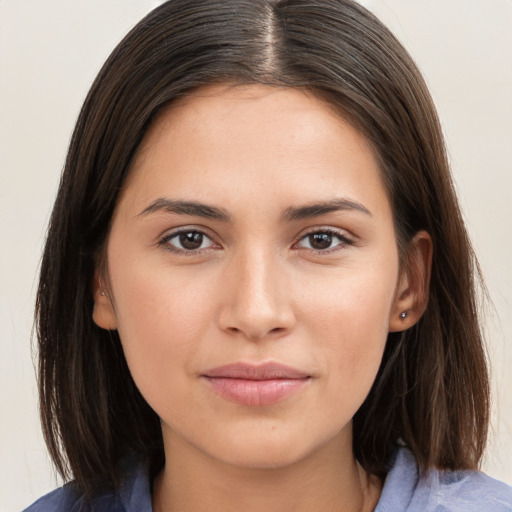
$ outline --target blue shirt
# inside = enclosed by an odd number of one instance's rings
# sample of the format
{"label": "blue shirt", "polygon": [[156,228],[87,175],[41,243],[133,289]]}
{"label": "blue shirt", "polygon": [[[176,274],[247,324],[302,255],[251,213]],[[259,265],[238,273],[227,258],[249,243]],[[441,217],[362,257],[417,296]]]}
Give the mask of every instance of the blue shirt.
{"label": "blue shirt", "polygon": [[[463,471],[457,472],[432,470],[420,477],[416,462],[410,451],[401,447],[385,480],[381,497],[373,512],[512,512],[512,488],[477,471]],[[41,498],[23,512],[152,512],[150,485],[147,473],[142,465],[133,463],[126,473],[119,489],[114,493],[106,494],[96,498],[90,503],[86,503],[81,495],[77,493],[72,484],[68,484]]]}

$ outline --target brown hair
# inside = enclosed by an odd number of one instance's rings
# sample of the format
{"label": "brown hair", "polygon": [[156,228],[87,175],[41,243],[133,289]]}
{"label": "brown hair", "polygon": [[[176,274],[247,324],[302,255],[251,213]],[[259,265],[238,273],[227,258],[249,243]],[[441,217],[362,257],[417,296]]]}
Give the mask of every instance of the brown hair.
{"label": "brown hair", "polygon": [[306,88],[328,101],[368,138],[378,156],[393,208],[399,249],[403,252],[417,231],[427,230],[434,245],[429,302],[421,321],[404,333],[390,333],[381,366],[371,392],[354,418],[354,453],[367,472],[384,476],[396,443],[404,443],[412,450],[421,468],[476,469],[485,445],[488,420],[488,376],[476,305],[474,275],[477,266],[454,192],[437,115],[421,74],[406,51],[382,23],[352,0],[170,0],[153,11],[132,30],[111,54],[92,86],[76,124],[51,219],[42,262],[36,309],[36,323],[39,346],[39,382],[43,431],[53,461],[63,477],[73,476],[81,489],[91,495],[101,488],[117,486],[119,460],[133,451],[158,464],[164,460],[159,419],[140,395],[129,373],[117,333],[99,329],[92,321],[93,302],[91,288],[96,259],[106,240],[117,198],[145,132],[162,107],[200,86],[217,82],[253,83]]}

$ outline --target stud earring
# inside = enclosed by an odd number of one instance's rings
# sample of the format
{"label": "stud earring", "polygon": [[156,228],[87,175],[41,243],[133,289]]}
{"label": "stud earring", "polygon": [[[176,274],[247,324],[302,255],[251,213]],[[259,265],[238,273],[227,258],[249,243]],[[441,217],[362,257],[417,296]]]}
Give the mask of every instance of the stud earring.
{"label": "stud earring", "polygon": [[406,318],[407,314],[407,311],[402,311],[404,312],[401,312],[399,316],[402,320]]}

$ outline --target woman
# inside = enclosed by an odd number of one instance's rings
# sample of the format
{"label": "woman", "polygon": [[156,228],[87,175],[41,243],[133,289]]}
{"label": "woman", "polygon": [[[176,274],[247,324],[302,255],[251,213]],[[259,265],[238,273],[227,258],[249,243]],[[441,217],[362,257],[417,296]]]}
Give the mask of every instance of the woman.
{"label": "woman", "polygon": [[140,22],[111,55],[89,93],[73,136],[51,222],[41,270],[37,309],[43,430],[56,468],[74,482],[38,501],[29,511],[60,510],[271,510],[511,510],[512,490],[476,471],[484,449],[488,419],[488,379],[475,301],[473,274],[475,262],[453,190],[437,116],[421,75],[403,48],[379,21],[352,1],[231,1],[173,0],[156,9]]}

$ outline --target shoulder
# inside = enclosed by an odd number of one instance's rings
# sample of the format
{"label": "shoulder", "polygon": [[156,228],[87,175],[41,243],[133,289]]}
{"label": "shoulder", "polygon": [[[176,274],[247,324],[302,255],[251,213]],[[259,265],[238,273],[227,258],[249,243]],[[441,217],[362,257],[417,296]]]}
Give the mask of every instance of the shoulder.
{"label": "shoulder", "polygon": [[437,507],[432,509],[441,512],[469,512],[473,511],[500,512],[512,512],[512,488],[505,484],[477,471],[452,472],[448,471],[432,471],[419,480],[416,493],[419,502],[431,503]]}
{"label": "shoulder", "polygon": [[69,483],[62,487],[53,491],[39,499],[22,512],[124,512],[124,508],[120,508],[116,503],[116,499],[114,494],[102,495],[90,501],[75,489],[73,484]]}
{"label": "shoulder", "polygon": [[397,453],[394,462],[385,482],[381,498],[375,512],[482,512],[512,512],[512,488],[478,471],[443,471],[433,470],[420,474],[414,457],[406,448],[400,448]]}
{"label": "shoulder", "polygon": [[67,484],[60,488],[53,491],[39,499],[22,512],[152,512],[151,502],[150,485],[145,466],[138,461],[134,460],[126,465],[120,487],[115,491],[104,493],[89,500],[78,490],[73,482]]}
{"label": "shoulder", "polygon": [[88,501],[84,496],[75,489],[73,484],[69,483],[62,487],[53,491],[39,499],[22,512],[127,512],[119,496],[114,493],[104,494]]}

